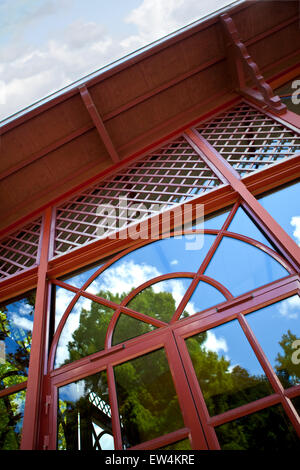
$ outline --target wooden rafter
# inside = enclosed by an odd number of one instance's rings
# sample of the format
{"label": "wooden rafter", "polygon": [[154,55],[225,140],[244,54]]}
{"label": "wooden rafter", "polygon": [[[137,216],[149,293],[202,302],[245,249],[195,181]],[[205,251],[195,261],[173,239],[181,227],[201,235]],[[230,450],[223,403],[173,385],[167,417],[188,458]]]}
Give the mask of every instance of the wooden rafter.
{"label": "wooden rafter", "polygon": [[109,135],[101,117],[85,84],[79,87],[80,94],[83,101],[100,136],[113,162],[117,163],[120,159],[118,154]]}
{"label": "wooden rafter", "polygon": [[[238,92],[244,96],[253,100],[262,106],[262,104],[276,114],[284,114],[287,110],[286,105],[283,104],[278,96],[275,96],[271,87],[265,80],[257,65],[250,55],[245,45],[242,41],[232,18],[227,14],[222,14],[220,17],[226,41],[228,60],[230,67],[233,81]],[[247,85],[245,71],[249,73],[254,88],[249,88]]]}

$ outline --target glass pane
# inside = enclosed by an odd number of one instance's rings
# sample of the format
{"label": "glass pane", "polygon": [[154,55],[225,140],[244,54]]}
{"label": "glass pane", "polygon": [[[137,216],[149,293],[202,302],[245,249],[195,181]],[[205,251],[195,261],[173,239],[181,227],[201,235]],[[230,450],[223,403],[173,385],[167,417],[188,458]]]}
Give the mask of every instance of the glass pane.
{"label": "glass pane", "polygon": [[224,237],[204,274],[222,283],[235,297],[263,285],[284,277],[290,274],[277,261],[263,251],[247,243],[227,237]]}
{"label": "glass pane", "polygon": [[54,319],[54,331],[56,331],[60,321],[68,306],[74,297],[75,295],[74,293],[68,290],[58,286],[53,285],[55,302],[54,300],[54,313],[53,311]]}
{"label": "glass pane", "polygon": [[114,443],[112,433],[111,412],[109,401],[107,379],[107,373],[104,371],[58,389],[58,423],[57,446],[59,450],[114,450]]}
{"label": "glass pane", "polygon": [[183,421],[170,371],[164,350],[158,350],[115,367],[115,376],[123,441],[124,447],[127,448],[171,432],[183,427]]}
{"label": "glass pane", "polygon": [[0,305],[0,389],[23,382],[27,379],[30,354],[32,333],[35,298],[35,292],[33,291],[20,299],[13,302]]}
{"label": "glass pane", "polygon": [[189,439],[188,438],[181,441],[176,442],[169,445],[161,448],[160,450],[191,450],[191,447]]}
{"label": "glass pane", "polygon": [[180,319],[185,318],[203,310],[207,309],[222,302],[226,301],[226,299],[221,292],[208,283],[200,281],[192,295],[183,312]]}
{"label": "glass pane", "polygon": [[274,248],[257,227],[251,219],[246,213],[242,207],[239,207],[230,225],[229,226],[228,231],[233,232],[244,235],[250,238],[252,238],[263,243],[273,249]]}
{"label": "glass pane", "polygon": [[177,278],[175,279],[165,280],[154,284],[142,291],[129,302],[127,306],[136,311],[168,323],[172,318],[176,309],[181,301],[191,283],[191,278]]}
{"label": "glass pane", "polygon": [[146,282],[160,275],[175,272],[196,272],[201,264],[215,237],[214,235],[193,234],[189,235],[169,238],[151,243],[126,255],[106,269],[100,276],[95,279],[87,289],[87,291],[97,295],[103,296],[103,292],[110,292],[114,297],[114,301],[118,303],[133,289]]}
{"label": "glass pane", "polygon": [[252,313],[247,315],[246,319],[252,329],[263,349],[267,357],[284,387],[289,387],[300,384],[300,297],[296,295],[286,299]]}
{"label": "glass pane", "polygon": [[300,247],[300,182],[298,182],[278,190],[270,194],[260,197],[259,201],[263,206],[271,215],[293,239]]}
{"label": "glass pane", "polygon": [[26,391],[24,389],[23,391],[0,398],[0,450],[18,450],[20,446],[24,412]]}
{"label": "glass pane", "polygon": [[216,433],[222,450],[253,450],[257,451],[274,450],[278,451],[299,450],[299,439],[296,433],[284,411],[280,405],[278,405],[241,418],[231,422],[227,423],[215,428]]}
{"label": "glass pane", "polygon": [[228,216],[230,211],[226,210],[225,212],[220,212],[216,214],[210,214],[206,216],[204,216],[204,224],[203,221],[195,221],[192,228],[195,229],[214,229],[218,230],[221,229],[226,220]]}
{"label": "glass pane", "polygon": [[55,367],[59,367],[63,365],[104,349],[105,338],[108,325],[113,314],[113,310],[105,306],[92,301],[81,296],[70,313],[62,331],[58,344],[55,361]]}
{"label": "glass pane", "polygon": [[237,320],[230,322],[194,336],[185,341],[210,415],[215,415],[256,400],[273,392],[267,379]]}
{"label": "glass pane", "polygon": [[121,314],[118,320],[114,331],[112,345],[115,345],[130,339],[134,338],[152,331],[156,329],[156,327],[134,318],[127,315]]}
{"label": "glass pane", "polygon": [[59,280],[61,280],[66,283],[78,288],[81,288],[88,279],[104,264],[102,263],[101,263],[96,266],[94,266],[88,269],[81,271],[74,275],[69,275],[68,277],[64,277]]}

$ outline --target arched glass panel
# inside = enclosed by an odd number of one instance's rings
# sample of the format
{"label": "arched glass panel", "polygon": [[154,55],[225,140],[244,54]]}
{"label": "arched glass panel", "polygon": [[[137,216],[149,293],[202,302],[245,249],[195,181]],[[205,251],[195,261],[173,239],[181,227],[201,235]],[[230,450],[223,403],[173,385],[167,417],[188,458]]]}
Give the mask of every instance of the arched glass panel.
{"label": "arched glass panel", "polygon": [[257,240],[273,249],[274,248],[260,230],[256,226],[249,216],[246,213],[242,207],[239,207],[232,221],[227,230],[233,232],[244,235],[250,238]]}
{"label": "arched glass panel", "polygon": [[147,333],[152,331],[156,329],[156,327],[152,325],[130,316],[123,314],[121,314],[118,320],[114,331],[112,344],[115,345]]}
{"label": "arched glass panel", "polygon": [[233,238],[224,237],[215,253],[204,274],[216,280],[226,287],[234,296],[237,296],[274,281],[289,275],[288,271],[278,262],[268,254],[252,245]]}
{"label": "arched glass panel", "polygon": [[272,366],[276,372],[282,384],[286,388],[295,386],[300,384],[300,298],[297,294],[288,298],[247,315],[246,318],[255,335],[260,343]]}
{"label": "arched glass panel", "polygon": [[55,367],[59,367],[63,365],[104,349],[105,339],[107,328],[113,314],[113,310],[101,304],[92,301],[83,297],[81,297],[76,303],[69,315],[61,333],[56,352],[55,363]]}
{"label": "arched glass panel", "polygon": [[266,195],[262,195],[259,199],[259,201],[263,206],[300,247],[300,182],[297,182]]}
{"label": "arched glass panel", "polygon": [[211,285],[205,282],[200,281],[193,293],[190,299],[185,307],[180,319],[186,318],[196,313],[211,307],[227,300],[221,292],[217,289]]}
{"label": "arched glass panel", "polygon": [[65,277],[60,279],[64,281],[64,282],[78,288],[81,288],[88,279],[100,268],[103,263],[96,266],[91,267],[85,270],[82,270],[76,274],[71,276],[72,277]]}
{"label": "arched glass panel", "polygon": [[111,292],[114,296],[114,301],[118,303],[133,289],[157,276],[174,272],[196,272],[199,268],[204,258],[215,239],[215,235],[191,234],[159,240],[142,247],[131,252],[115,262],[96,278],[87,289],[88,292],[99,295],[99,292]]}
{"label": "arched glass panel", "polygon": [[143,290],[132,299],[127,305],[129,308],[162,321],[167,322],[171,321],[176,309],[181,301],[191,283],[191,278],[175,278],[158,282]]}
{"label": "arched glass panel", "polygon": [[216,214],[210,214],[206,216],[204,216],[204,220],[200,221],[196,220],[193,225],[193,229],[213,229],[220,230],[225,222],[230,212],[230,211],[226,210],[225,212],[221,211]]}
{"label": "arched glass panel", "polygon": [[52,311],[54,318],[54,330],[55,332],[61,319],[68,306],[74,297],[75,295],[74,293],[70,291],[59,286],[52,285],[54,290],[53,295],[55,296],[55,300],[53,304],[53,313]]}

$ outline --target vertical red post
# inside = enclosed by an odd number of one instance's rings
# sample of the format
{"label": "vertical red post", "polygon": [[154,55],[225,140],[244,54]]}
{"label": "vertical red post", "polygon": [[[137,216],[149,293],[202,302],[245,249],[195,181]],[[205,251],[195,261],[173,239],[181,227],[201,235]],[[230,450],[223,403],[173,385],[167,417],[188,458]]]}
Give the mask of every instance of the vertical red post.
{"label": "vertical red post", "polygon": [[41,403],[43,375],[45,355],[46,316],[47,294],[47,282],[46,278],[47,274],[50,233],[51,227],[51,206],[44,212],[44,219],[40,261],[38,271],[38,279],[36,293],[36,299],[34,317],[34,323],[32,335],[32,341],[30,357],[25,407],[22,433],[21,450],[33,450],[37,448],[39,424],[39,416],[41,408]]}

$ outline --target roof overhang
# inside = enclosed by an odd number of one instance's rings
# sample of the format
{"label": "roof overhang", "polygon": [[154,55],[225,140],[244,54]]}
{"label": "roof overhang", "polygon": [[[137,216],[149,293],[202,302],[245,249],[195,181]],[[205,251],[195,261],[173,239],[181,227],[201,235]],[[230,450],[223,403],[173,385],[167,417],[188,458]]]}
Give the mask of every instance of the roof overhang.
{"label": "roof overhang", "polygon": [[220,14],[226,12],[233,19],[243,41],[267,82],[274,86],[284,82],[284,75],[288,72],[295,76],[299,73],[300,54],[299,1],[250,1],[239,2],[184,29],[147,49],[87,78],[20,114],[3,122],[1,127],[0,192],[1,216],[0,229],[10,226],[22,217],[28,217],[81,184],[149,150],[152,146],[181,131],[191,124],[207,117],[214,111],[234,101],[239,97],[230,74],[226,44]]}

